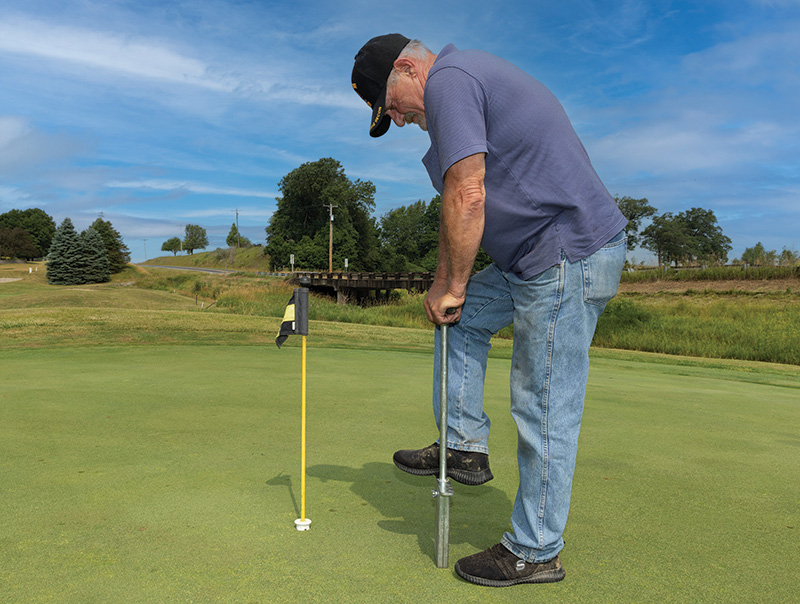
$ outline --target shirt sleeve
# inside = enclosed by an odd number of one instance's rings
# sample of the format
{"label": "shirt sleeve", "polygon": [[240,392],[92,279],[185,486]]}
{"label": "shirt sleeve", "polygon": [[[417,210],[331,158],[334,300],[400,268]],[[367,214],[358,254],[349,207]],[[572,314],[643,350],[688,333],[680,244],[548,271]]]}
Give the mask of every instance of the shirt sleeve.
{"label": "shirt sleeve", "polygon": [[478,80],[457,67],[445,67],[432,74],[427,81],[425,91],[425,113],[432,145],[436,148],[442,177],[453,164],[471,155],[487,152],[486,122],[487,98],[484,89]]}

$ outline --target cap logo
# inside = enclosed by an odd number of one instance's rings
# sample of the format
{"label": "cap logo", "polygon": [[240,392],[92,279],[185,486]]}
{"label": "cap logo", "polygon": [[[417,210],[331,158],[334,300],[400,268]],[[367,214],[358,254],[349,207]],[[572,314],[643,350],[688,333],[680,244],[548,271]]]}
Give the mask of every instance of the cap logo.
{"label": "cap logo", "polygon": [[371,125],[371,128],[375,126],[376,124],[380,122],[383,114],[383,109],[382,107],[378,107],[375,115]]}
{"label": "cap logo", "polygon": [[363,100],[367,103],[370,108],[372,108],[372,103],[362,95],[358,88],[357,84],[353,81],[352,86],[354,90],[359,96]]}

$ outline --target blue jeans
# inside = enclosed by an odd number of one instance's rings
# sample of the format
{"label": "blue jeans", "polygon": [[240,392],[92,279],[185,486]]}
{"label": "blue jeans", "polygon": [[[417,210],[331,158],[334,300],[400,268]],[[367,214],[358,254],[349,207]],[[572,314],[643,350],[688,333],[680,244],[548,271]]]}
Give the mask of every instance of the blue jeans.
{"label": "blue jeans", "polygon": [[[458,450],[488,453],[490,421],[483,409],[483,387],[491,336],[513,322],[514,337],[510,379],[511,412],[518,429],[519,486],[511,518],[512,532],[505,533],[501,542],[517,556],[529,562],[542,562],[552,559],[563,547],[563,533],[567,520],[589,364],[588,352],[598,319],[608,301],[616,294],[626,251],[626,239],[623,231],[590,257],[571,263],[563,255],[559,264],[525,281],[492,265],[470,279],[460,321],[449,329],[449,370],[447,446]],[[435,419],[439,419],[439,333],[436,329],[433,401]]]}

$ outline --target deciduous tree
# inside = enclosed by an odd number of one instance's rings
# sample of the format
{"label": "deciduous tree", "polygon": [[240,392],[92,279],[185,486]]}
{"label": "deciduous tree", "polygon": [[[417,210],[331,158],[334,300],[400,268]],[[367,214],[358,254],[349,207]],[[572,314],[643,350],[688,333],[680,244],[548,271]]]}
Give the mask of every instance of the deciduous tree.
{"label": "deciduous tree", "polygon": [[615,197],[618,206],[623,214],[628,220],[628,224],[626,228],[627,242],[627,249],[630,251],[634,250],[641,242],[640,230],[644,219],[651,218],[656,214],[657,209],[650,205],[647,198],[636,199],[626,196],[622,197]]}
{"label": "deciduous tree", "polygon": [[724,264],[727,260],[728,253],[732,248],[730,238],[724,235],[713,211],[700,208],[692,208],[684,212],[679,213],[676,218],[684,224],[686,232],[690,240],[689,249],[687,249],[689,259],[705,263],[713,263]]}
{"label": "deciduous tree", "polygon": [[375,270],[380,262],[375,221],[371,216],[374,206],[375,186],[369,181],[349,180],[340,163],[332,158],[324,158],[317,161],[303,164],[282,178],[279,185],[282,196],[277,199],[277,209],[273,214],[266,229],[267,241],[264,252],[270,256],[273,267],[289,265],[289,254],[295,254],[296,264],[302,266],[300,259],[306,258],[315,265],[304,265],[310,268],[326,268],[328,264],[330,213],[329,206],[333,205],[333,266],[343,267],[345,258],[349,259],[349,266],[356,270]]}
{"label": "deciduous tree", "polygon": [[198,225],[187,224],[185,228],[185,237],[183,241],[183,249],[189,254],[193,254],[194,249],[205,249],[208,245],[208,240],[206,230]]}
{"label": "deciduous tree", "polygon": [[641,242],[643,247],[654,252],[657,256],[659,265],[679,262],[687,257],[690,241],[685,224],[669,212],[659,216],[654,216],[651,224],[643,230]]}
{"label": "deciduous tree", "polygon": [[29,232],[23,228],[17,227],[12,228],[0,227],[0,257],[4,256],[12,258],[19,258],[29,260],[35,258],[40,257],[40,252]]}
{"label": "deciduous tree", "polygon": [[182,250],[182,243],[179,237],[172,237],[166,241],[162,244],[161,251],[173,252],[176,256],[178,252]]}
{"label": "deciduous tree", "polygon": [[22,210],[14,209],[0,215],[0,227],[11,228],[22,228],[29,233],[38,251],[33,257],[43,258],[47,255],[56,229],[56,225],[53,219],[41,209],[37,208]]}

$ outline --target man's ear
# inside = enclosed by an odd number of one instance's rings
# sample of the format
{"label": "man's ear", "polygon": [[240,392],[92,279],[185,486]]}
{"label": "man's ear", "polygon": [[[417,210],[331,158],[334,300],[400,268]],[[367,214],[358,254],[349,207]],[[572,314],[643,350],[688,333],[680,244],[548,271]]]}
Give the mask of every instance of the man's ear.
{"label": "man's ear", "polygon": [[396,59],[393,65],[395,69],[401,72],[413,75],[416,71],[416,65],[414,61],[408,57],[401,57]]}

